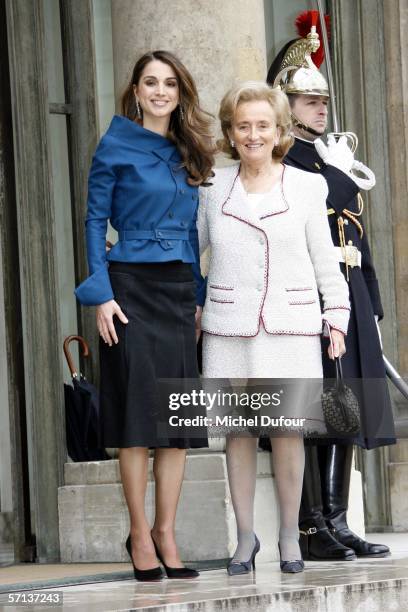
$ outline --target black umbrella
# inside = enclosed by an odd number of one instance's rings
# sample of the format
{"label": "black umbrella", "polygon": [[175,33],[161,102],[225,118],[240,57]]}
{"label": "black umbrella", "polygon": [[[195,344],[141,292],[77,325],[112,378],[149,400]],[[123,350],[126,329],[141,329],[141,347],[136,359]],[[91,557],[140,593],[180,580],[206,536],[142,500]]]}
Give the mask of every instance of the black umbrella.
{"label": "black umbrella", "polygon": [[77,372],[68,345],[73,341],[77,341],[81,345],[84,358],[89,356],[89,348],[86,342],[81,336],[71,335],[66,338],[63,345],[64,353],[71,373],[73,386],[64,383],[67,449],[70,457],[74,462],[89,461],[96,461],[110,459],[105,450],[100,444],[99,427],[99,399],[97,390],[94,385],[88,382],[83,375]]}

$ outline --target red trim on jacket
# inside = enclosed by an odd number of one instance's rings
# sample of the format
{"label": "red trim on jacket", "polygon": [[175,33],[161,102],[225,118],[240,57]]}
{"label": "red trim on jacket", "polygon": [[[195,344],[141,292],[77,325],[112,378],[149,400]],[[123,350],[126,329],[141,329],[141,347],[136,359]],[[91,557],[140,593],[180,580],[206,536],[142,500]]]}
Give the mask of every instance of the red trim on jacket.
{"label": "red trim on jacket", "polygon": [[[237,219],[262,232],[265,238],[266,242],[266,255],[265,260],[264,283],[264,292],[260,308],[257,315],[258,323],[258,329],[254,335],[250,334],[246,334],[242,337],[253,337],[258,335],[260,327],[260,322],[262,318],[262,312],[268,288],[269,268],[269,245],[267,236],[264,230],[234,214],[225,212],[224,208],[226,204],[231,198],[231,194],[234,188],[239,175],[240,166],[239,165],[237,173],[234,179],[227,197],[223,203],[221,207],[221,212],[226,215]],[[265,288],[265,278],[266,280],[266,291]],[[215,334],[218,335],[225,335],[223,334]]]}

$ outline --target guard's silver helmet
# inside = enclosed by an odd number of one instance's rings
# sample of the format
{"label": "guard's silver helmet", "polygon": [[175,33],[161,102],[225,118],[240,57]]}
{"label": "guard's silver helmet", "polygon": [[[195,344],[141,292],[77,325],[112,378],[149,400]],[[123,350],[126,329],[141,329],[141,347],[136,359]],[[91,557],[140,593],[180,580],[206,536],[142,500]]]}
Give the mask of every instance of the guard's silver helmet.
{"label": "guard's silver helmet", "polygon": [[288,47],[283,59],[278,73],[274,81],[273,86],[278,86],[287,94],[303,94],[329,97],[329,92],[328,85],[326,80],[312,60],[311,55],[319,49],[320,45],[320,41],[319,36],[316,30],[316,25],[312,25],[310,31],[306,37],[298,39],[293,44]]}

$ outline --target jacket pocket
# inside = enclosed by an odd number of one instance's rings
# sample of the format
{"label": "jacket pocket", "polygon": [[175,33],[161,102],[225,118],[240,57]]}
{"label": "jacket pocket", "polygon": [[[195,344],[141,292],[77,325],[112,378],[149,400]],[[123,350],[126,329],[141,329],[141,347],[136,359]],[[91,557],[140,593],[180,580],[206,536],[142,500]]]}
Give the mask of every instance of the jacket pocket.
{"label": "jacket pocket", "polygon": [[229,285],[218,283],[209,283],[209,288],[221,291],[233,291],[234,289],[235,288],[231,285]]}
{"label": "jacket pocket", "polygon": [[235,309],[235,295],[234,286],[230,283],[226,283],[221,281],[209,281],[208,286],[206,307],[211,313],[219,315],[226,316]]}
{"label": "jacket pocket", "polygon": [[235,302],[235,301],[230,299],[226,299],[215,297],[211,297],[210,295],[210,301],[213,302],[221,304],[234,304]]}
{"label": "jacket pocket", "polygon": [[314,304],[317,302],[316,292],[314,288],[310,286],[296,286],[286,287],[286,292],[289,306],[309,305]]}
{"label": "jacket pocket", "polygon": [[228,317],[234,311],[236,307],[234,290],[233,286],[219,283],[209,283],[207,296],[206,307],[209,313],[217,316]]}
{"label": "jacket pocket", "polygon": [[302,300],[294,301],[288,301],[289,305],[307,305],[314,304],[318,301],[314,299],[312,300],[308,300],[300,301]]}

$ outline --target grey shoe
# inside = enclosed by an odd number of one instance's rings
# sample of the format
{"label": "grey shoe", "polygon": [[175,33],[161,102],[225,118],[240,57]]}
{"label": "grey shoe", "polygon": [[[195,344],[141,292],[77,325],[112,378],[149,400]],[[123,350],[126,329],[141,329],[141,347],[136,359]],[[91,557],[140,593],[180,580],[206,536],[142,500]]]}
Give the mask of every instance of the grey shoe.
{"label": "grey shoe", "polygon": [[237,575],[245,574],[251,572],[251,566],[255,572],[255,558],[260,549],[260,542],[255,534],[255,544],[249,560],[245,562],[241,561],[233,560],[229,563],[227,567],[227,571],[230,576]]}

